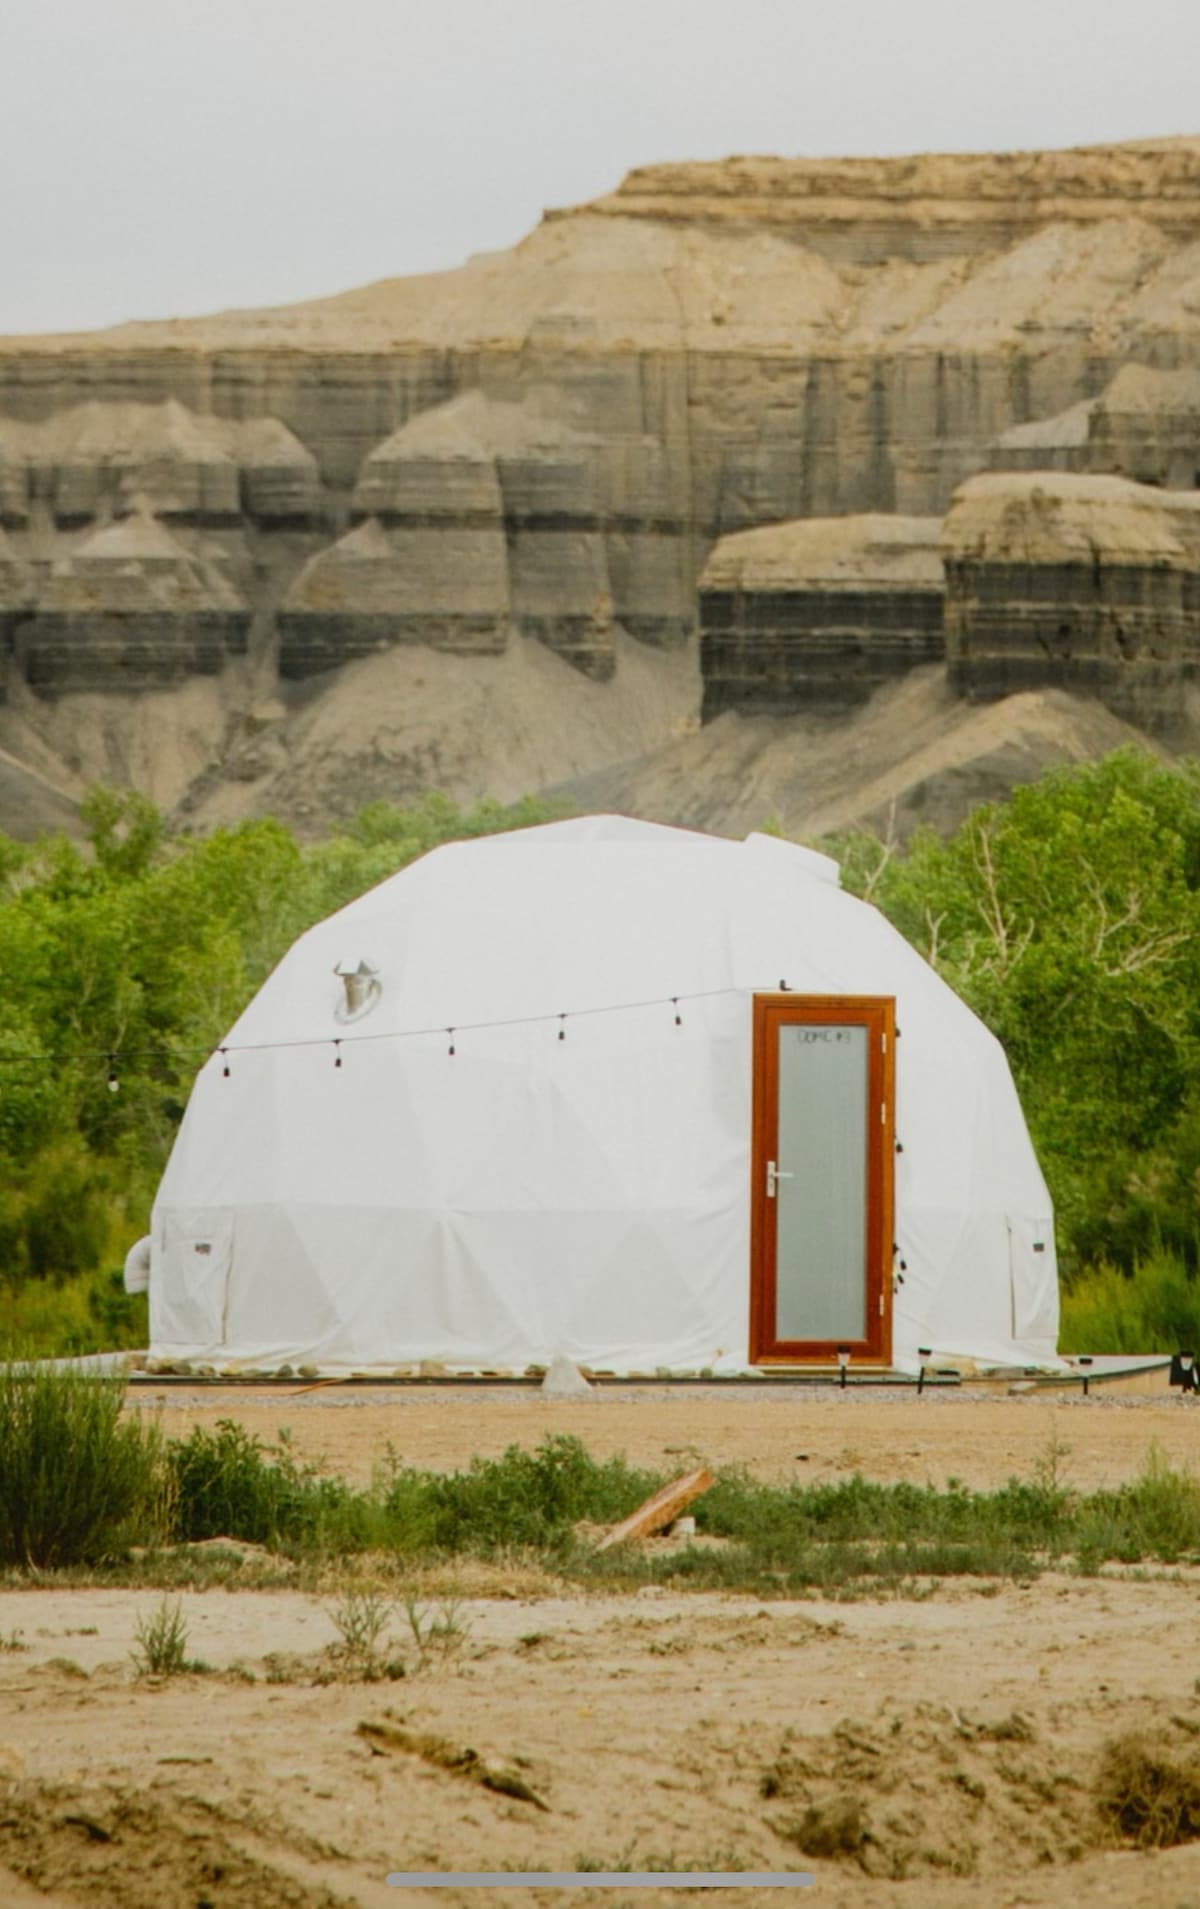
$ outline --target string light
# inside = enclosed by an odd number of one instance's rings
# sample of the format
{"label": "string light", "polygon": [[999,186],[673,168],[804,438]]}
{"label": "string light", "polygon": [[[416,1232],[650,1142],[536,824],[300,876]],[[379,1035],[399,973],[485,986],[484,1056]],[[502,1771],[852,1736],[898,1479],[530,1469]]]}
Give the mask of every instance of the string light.
{"label": "string light", "polygon": [[119,1091],[118,1069],[141,1061],[154,1065],[220,1058],[223,1078],[230,1078],[232,1055],[333,1047],[335,1068],[342,1065],[341,1047],[351,1044],[420,1038],[442,1033],[448,1037],[448,1056],[455,1055],[458,1032],[495,1030],[557,1023],[557,1040],[566,1041],[566,1021],[602,1015],[644,1011],[669,1005],[674,1011],[674,1025],[683,1026],[681,1003],[729,997],[744,997],[771,991],[761,985],[753,987],[728,986],[675,995],[596,1005],[565,1011],[515,1016],[442,1027],[425,1026],[381,1030],[342,1037],[325,1035],[259,1042],[223,1043],[214,1048],[172,1046],[119,1048],[108,1050],[78,1050],[62,1056],[40,1056],[0,1051],[0,1068],[48,1070],[98,1059],[107,1065],[107,1082],[111,1091]]}

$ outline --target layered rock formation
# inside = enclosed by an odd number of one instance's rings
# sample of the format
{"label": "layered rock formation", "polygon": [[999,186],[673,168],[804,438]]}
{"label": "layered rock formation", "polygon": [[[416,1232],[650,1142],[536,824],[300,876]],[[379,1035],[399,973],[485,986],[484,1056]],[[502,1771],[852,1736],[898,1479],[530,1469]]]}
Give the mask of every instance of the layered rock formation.
{"label": "layered rock formation", "polygon": [[[348,493],[368,453],[408,419],[471,388],[508,401],[534,385],[556,390],[561,421],[616,444],[650,439],[667,451],[666,495],[699,542],[756,520],[894,508],[925,514],[943,508],[955,483],[985,465],[987,446],[1000,432],[1096,395],[1125,362],[1169,368],[1188,361],[1200,323],[1200,140],[1177,140],[1071,152],[853,161],[753,160],[643,169],[597,204],[553,215],[513,252],[483,257],[454,272],[381,283],[334,299],[268,311],[118,328],[95,336],[0,344],[0,414],[34,420],[88,399],[165,401],[226,420],[276,417],[317,456],[326,485]],[[628,499],[636,519],[658,521],[662,487]]]}
{"label": "layered rock formation", "polygon": [[16,558],[4,531],[0,528],[0,702],[6,699],[15,634],[23,613],[28,613],[32,592],[32,580],[27,567]]}
{"label": "layered rock formation", "polygon": [[[217,671],[227,657],[244,653],[255,608],[270,600],[277,563],[262,556],[261,538],[319,526],[324,505],[315,459],[278,420],[236,423],[194,413],[173,399],[158,404],[89,401],[36,424],[0,418],[0,521],[8,526],[8,567],[0,579],[0,634],[13,672],[39,694],[59,696],[85,689],[143,689]],[[282,556],[295,567],[290,538],[283,538]]]}
{"label": "layered rock formation", "polygon": [[1177,732],[1187,719],[1181,692],[1200,677],[1200,498],[1193,493],[1170,493],[1109,476],[1037,473],[981,475],[962,486],[952,503],[941,535],[947,582],[946,645],[950,684],[962,694],[982,700],[1050,686],[1093,694],[1115,712],[1158,733]]}
{"label": "layered rock formation", "polygon": [[215,674],[226,655],[243,651],[251,614],[229,581],[213,567],[196,560],[156,520],[139,515],[91,532],[66,555],[42,566],[31,593],[37,610],[17,616],[13,628],[14,661],[32,689],[57,694],[75,690],[170,684],[195,674]]}
{"label": "layered rock formation", "polygon": [[384,441],[365,462],[352,502],[359,526],[311,559],[285,597],[279,615],[281,672],[285,678],[300,678],[401,641],[468,654],[494,654],[504,649],[508,637],[509,595],[501,496],[493,458],[477,442],[464,420],[449,406],[434,409]]}
{"label": "layered rock formation", "polygon": [[239,467],[242,510],[252,523],[268,530],[318,528],[324,520],[324,499],[315,456],[277,418],[257,417],[228,429]]}
{"label": "layered rock formation", "polygon": [[256,522],[309,524],[321,512],[316,460],[280,422],[264,418],[241,425],[194,412],[172,398],[159,403],[91,402],[69,407],[45,422],[32,424],[0,417],[0,517],[11,527],[24,527],[39,517],[63,530],[140,510],[188,525],[235,526],[245,515]]}
{"label": "layered rock formation", "polygon": [[727,709],[779,714],[810,707],[841,711],[865,702],[876,687],[943,655],[943,582],[939,519],[871,515],[804,521],[743,532],[718,542],[698,582],[705,720]]}
{"label": "layered rock formation", "polygon": [[393,642],[414,641],[466,653],[495,653],[506,646],[510,610],[517,627],[601,681],[613,672],[612,609],[596,446],[535,410],[469,393],[422,415],[384,441],[365,461],[352,501],[353,517],[367,522],[311,561],[285,600],[280,615],[280,668],[285,677],[300,677]]}
{"label": "layered rock formation", "polygon": [[502,496],[514,615],[523,633],[537,639],[602,681],[613,674],[612,605],[604,531],[606,518],[595,446],[579,434],[525,406],[489,402],[476,396],[461,401],[474,406],[481,438],[493,451]]}
{"label": "layered rock formation", "polygon": [[497,510],[491,529],[465,529],[456,523],[386,528],[372,518],[311,560],[285,598],[279,614],[281,672],[285,679],[302,677],[403,642],[423,643],[434,649],[470,655],[496,655],[507,646],[509,605],[503,531]]}
{"label": "layered rock formation", "polygon": [[914,155],[902,158],[793,159],[766,157],[651,165],[632,170],[616,192],[580,210],[609,217],[704,225],[711,229],[747,225],[781,234],[839,262],[870,265],[891,257],[921,263],[992,252],[1014,245],[1052,222],[1094,227],[1112,219],[1115,206],[1181,239],[1200,237],[1200,140],[1161,139],[1105,147],[995,154]]}
{"label": "layered rock formation", "polygon": [[[122,327],[93,336],[0,340],[0,520],[23,578],[0,634],[11,650],[10,707],[36,728],[44,773],[66,759],[68,730],[28,706],[30,683],[69,702],[81,684],[145,686],[248,645],[248,658],[221,675],[228,729],[215,744],[246,806],[269,801],[278,757],[261,737],[287,728],[292,700],[332,694],[334,667],[367,668],[378,650],[460,657],[479,670],[502,668],[529,636],[599,684],[615,685],[631,648],[693,642],[699,574],[718,540],[800,519],[940,515],[959,484],[982,471],[1113,472],[1178,487],[1200,472],[1195,378],[1200,361],[1200,139],[1067,152],[829,161],[752,159],[642,169],[597,204],[551,215],[518,247],[430,277],[390,281],[303,306]],[[904,579],[858,551],[863,590],[823,577],[788,532],[792,582],[749,589],[722,638],[710,618],[705,709],[849,700],[934,644],[931,572],[905,597]],[[179,642],[126,640],[72,575],[85,534],[147,515],[167,525],[195,575]],[[1161,668],[1162,687],[1127,706],[1161,710],[1171,670],[1187,663],[1187,631],[1169,639],[1165,585],[1134,584],[1128,563],[1113,558],[1104,615]],[[954,610],[980,670],[954,679],[980,696],[1021,678],[992,587],[1020,592],[1014,565],[985,568],[989,611]],[[1125,704],[1129,682],[1096,636],[1096,659],[1069,680]],[[371,718],[360,747],[345,745],[346,788],[362,787],[386,756]],[[1057,639],[1048,613],[1028,611],[1030,655]],[[1072,595],[1085,576],[1070,560],[1046,601]],[[1186,621],[1194,587],[1185,565],[1177,594]],[[259,740],[245,752],[236,737],[249,716]],[[451,753],[440,728],[428,774]],[[1081,664],[1091,637],[1070,638]]]}
{"label": "layered rock formation", "polygon": [[1002,433],[990,451],[989,465],[996,470],[1052,469],[1085,473],[1128,475],[1138,481],[1178,489],[1200,487],[1200,364],[1165,371],[1131,363],[1123,367],[1098,397],[1080,402],[1059,415]]}
{"label": "layered rock formation", "polygon": [[199,418],[175,401],[158,404],[87,403],[71,407],[46,424],[24,426],[0,420],[0,467],[6,472],[9,522],[25,526],[33,518],[67,529],[151,507],[158,515],[194,524],[236,523],[240,510],[238,467],[225,445],[225,431],[218,421]]}

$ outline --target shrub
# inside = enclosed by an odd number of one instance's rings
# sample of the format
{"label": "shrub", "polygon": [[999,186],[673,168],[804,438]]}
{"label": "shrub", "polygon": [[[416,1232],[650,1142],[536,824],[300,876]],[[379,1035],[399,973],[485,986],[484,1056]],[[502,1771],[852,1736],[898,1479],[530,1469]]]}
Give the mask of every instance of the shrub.
{"label": "shrub", "polygon": [[554,1548],[569,1542],[571,1527],[578,1522],[612,1523],[625,1516],[663,1482],[661,1475],[634,1470],[620,1456],[600,1463],[591,1457],[577,1437],[551,1434],[533,1453],[512,1445],[496,1460],[474,1459],[466,1472],[442,1476],[396,1470],[384,1502],[402,1552],[424,1545],[438,1550],[488,1552],[525,1547]]}
{"label": "shrub", "polygon": [[381,1651],[393,1614],[392,1604],[369,1590],[350,1589],[341,1604],[331,1609],[329,1614],[341,1637],[339,1649],[343,1662],[350,1673],[369,1682],[380,1672]]}
{"label": "shrub", "polygon": [[136,1646],[131,1655],[139,1675],[171,1676],[189,1668],[186,1655],[188,1633],[180,1602],[164,1597],[149,1618],[139,1617],[135,1630]]}
{"label": "shrub", "polygon": [[104,1351],[143,1348],[148,1344],[148,1296],[125,1293],[121,1267],[109,1268],[61,1280],[31,1280],[3,1295],[8,1340],[16,1344],[28,1358],[70,1357]]}
{"label": "shrub", "polygon": [[19,1287],[27,1281],[55,1282],[96,1266],[110,1249],[116,1216],[112,1174],[76,1139],[46,1147],[32,1162],[18,1167],[6,1160],[0,1195],[0,1265],[6,1285]]}
{"label": "shrub", "polygon": [[432,1607],[412,1593],[407,1593],[402,1601],[412,1639],[417,1651],[418,1668],[423,1668],[436,1658],[447,1662],[462,1649],[469,1637],[469,1626],[463,1615],[460,1600],[450,1597],[442,1598],[436,1607]]}
{"label": "shrub", "polygon": [[47,1567],[96,1562],[116,1555],[133,1540],[154,1536],[163,1515],[163,1446],[157,1427],[121,1418],[125,1380],[49,1368],[26,1362],[0,1366],[0,1564]]}
{"label": "shrub", "polygon": [[1189,1473],[1173,1471],[1158,1446],[1152,1446],[1138,1478],[1112,1491],[1099,1491],[1080,1503],[1075,1543],[1082,1565],[1092,1569],[1106,1556],[1130,1563],[1150,1556],[1170,1563],[1200,1552],[1200,1482]]}
{"label": "shrub", "polygon": [[283,1439],[272,1449],[232,1421],[220,1420],[212,1433],[199,1427],[167,1449],[173,1492],[175,1533],[183,1541],[197,1541],[224,1536],[275,1547],[290,1546],[319,1550],[358,1550],[373,1541],[383,1544],[385,1537],[375,1499],[298,1461]]}
{"label": "shrub", "polygon": [[1111,1740],[1104,1749],[1095,1793],[1101,1816],[1116,1835],[1142,1848],[1171,1847],[1200,1838],[1200,1766],[1194,1758],[1182,1761],[1162,1748],[1131,1734]]}
{"label": "shrub", "polygon": [[953,1482],[944,1489],[909,1483],[880,1484],[857,1476],[831,1484],[776,1486],[760,1484],[740,1471],[724,1472],[695,1508],[701,1529],[739,1542],[744,1562],[764,1572],[784,1573],[792,1583],[834,1583],[863,1576],[960,1575],[981,1572],[1025,1572],[1033,1550],[1057,1552],[1069,1547],[1071,1510],[1068,1495],[1052,1483],[1013,1480],[997,1491],[976,1494]]}
{"label": "shrub", "polygon": [[1138,1261],[1131,1275],[1111,1265],[1103,1265],[1078,1276],[1063,1293],[1059,1345],[1064,1352],[1111,1353],[1168,1353],[1183,1348],[1200,1352],[1200,1279],[1177,1253],[1162,1250]]}

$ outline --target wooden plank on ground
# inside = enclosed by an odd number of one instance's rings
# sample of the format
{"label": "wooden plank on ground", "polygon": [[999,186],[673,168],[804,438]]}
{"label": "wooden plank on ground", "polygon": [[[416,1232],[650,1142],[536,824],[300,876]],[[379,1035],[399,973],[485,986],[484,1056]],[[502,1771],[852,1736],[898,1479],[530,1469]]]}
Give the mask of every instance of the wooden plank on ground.
{"label": "wooden plank on ground", "polygon": [[702,1466],[664,1486],[623,1521],[609,1530],[597,1546],[597,1551],[604,1551],[618,1544],[651,1536],[667,1527],[696,1499],[715,1483],[714,1473],[706,1466]]}

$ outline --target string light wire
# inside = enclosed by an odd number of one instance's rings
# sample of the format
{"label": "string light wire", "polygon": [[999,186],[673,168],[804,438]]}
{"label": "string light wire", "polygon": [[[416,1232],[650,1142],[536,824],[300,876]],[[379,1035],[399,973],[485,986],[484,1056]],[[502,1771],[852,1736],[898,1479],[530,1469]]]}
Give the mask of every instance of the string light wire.
{"label": "string light wire", "polygon": [[92,1061],[107,1069],[110,1079],[120,1065],[138,1061],[222,1060],[224,1077],[231,1076],[230,1060],[243,1054],[333,1047],[336,1066],[341,1064],[342,1049],[353,1045],[450,1035],[449,1053],[453,1056],[460,1034],[557,1023],[558,1040],[564,1041],[566,1021],[663,1007],[673,1010],[675,1027],[683,1025],[679,1004],[763,992],[758,988],[728,986],[688,993],[487,1020],[383,1030],[343,1036],[312,1036],[261,1042],[223,1042],[214,1047],[116,1047],[90,1050],[82,1049],[58,1056],[0,1052],[0,1067],[43,1069]]}

